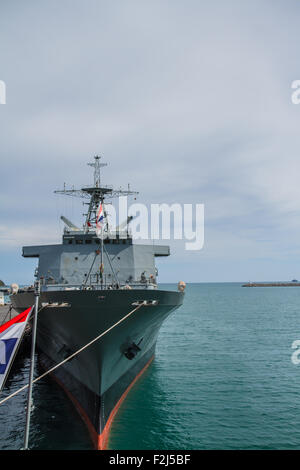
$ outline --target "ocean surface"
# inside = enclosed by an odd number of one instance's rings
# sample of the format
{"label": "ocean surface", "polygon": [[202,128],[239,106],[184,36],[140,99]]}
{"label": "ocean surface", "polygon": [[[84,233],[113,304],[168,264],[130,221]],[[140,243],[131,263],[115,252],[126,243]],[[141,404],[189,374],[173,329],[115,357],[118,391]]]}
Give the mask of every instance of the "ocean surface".
{"label": "ocean surface", "polygon": [[[109,449],[173,450],[210,449],[298,449],[300,445],[300,366],[292,363],[292,343],[300,338],[300,287],[241,288],[242,283],[187,284],[184,305],[170,316],[161,329],[155,360],[131,390],[116,416],[110,434]],[[88,433],[82,421],[62,390],[49,377],[34,386],[33,399],[35,404],[31,419],[30,448],[35,449],[92,449]],[[22,393],[0,407],[0,449],[20,449],[23,445],[25,418],[26,392]],[[9,394],[27,382],[29,369],[29,351],[25,351],[22,357],[18,357],[1,398]],[[175,289],[176,285],[162,285],[161,287]]]}

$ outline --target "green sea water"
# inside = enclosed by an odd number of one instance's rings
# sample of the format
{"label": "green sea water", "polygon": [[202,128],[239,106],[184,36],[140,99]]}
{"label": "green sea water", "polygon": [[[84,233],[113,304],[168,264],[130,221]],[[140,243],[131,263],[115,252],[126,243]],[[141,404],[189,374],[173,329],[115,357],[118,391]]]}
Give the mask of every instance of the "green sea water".
{"label": "green sea water", "polygon": [[[212,283],[208,284],[189,284],[186,290],[184,305],[170,316],[160,331],[155,360],[131,390],[115,418],[110,435],[109,449],[173,450],[210,449],[296,449],[300,447],[300,366],[292,363],[292,343],[300,338],[300,287],[242,288],[240,283]],[[56,383],[47,378],[34,387],[34,410],[32,414],[30,441],[31,449],[92,449],[87,430],[71,404]],[[17,449],[23,446],[26,395],[22,394],[0,407],[0,449]],[[17,361],[2,396],[10,393],[27,381],[29,359],[25,356]],[[176,289],[176,285],[164,285],[160,287]]]}

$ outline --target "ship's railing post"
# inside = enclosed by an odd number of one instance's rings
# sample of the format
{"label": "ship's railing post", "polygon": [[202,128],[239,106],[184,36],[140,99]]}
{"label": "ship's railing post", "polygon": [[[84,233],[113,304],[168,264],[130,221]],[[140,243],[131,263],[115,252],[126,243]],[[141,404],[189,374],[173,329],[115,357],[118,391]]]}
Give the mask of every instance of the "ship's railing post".
{"label": "ship's railing post", "polygon": [[38,312],[38,308],[40,293],[40,282],[38,279],[35,283],[35,303],[34,316],[32,330],[31,356],[30,369],[29,382],[27,402],[26,419],[25,433],[24,440],[24,450],[29,450],[28,443],[29,439],[30,421],[31,414],[32,408],[32,390],[34,370],[35,349],[36,341],[37,322]]}

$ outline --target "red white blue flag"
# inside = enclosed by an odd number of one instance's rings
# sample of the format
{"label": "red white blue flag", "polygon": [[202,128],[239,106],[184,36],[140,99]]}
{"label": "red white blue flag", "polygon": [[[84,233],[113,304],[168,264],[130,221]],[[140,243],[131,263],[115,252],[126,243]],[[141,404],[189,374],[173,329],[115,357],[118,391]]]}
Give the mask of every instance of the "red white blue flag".
{"label": "red white blue flag", "polygon": [[104,222],[104,215],[102,203],[100,203],[97,213],[96,218],[96,233],[98,237],[100,232],[101,232]]}
{"label": "red white blue flag", "polygon": [[15,317],[4,324],[0,326],[0,392],[3,387],[7,377],[14,358],[18,349],[20,342],[22,338],[33,307],[30,307]]}

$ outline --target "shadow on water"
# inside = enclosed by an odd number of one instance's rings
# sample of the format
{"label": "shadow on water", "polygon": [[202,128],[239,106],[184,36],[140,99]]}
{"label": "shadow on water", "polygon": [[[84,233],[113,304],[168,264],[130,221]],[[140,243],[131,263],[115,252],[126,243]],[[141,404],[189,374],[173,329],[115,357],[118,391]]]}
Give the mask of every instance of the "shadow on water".
{"label": "shadow on water", "polygon": [[[31,437],[32,449],[53,449],[57,450],[66,449],[72,450],[77,449],[81,450],[88,449],[93,449],[87,429],[75,408],[64,392],[51,377],[45,377],[40,383],[35,386],[33,396],[35,406],[32,417]],[[44,371],[37,363],[37,375],[41,375]]]}
{"label": "shadow on water", "polygon": [[[50,378],[46,377],[33,386],[33,411],[31,417],[29,444],[30,449],[53,450],[72,449],[93,449],[86,427],[72,404],[58,385]],[[1,437],[0,450],[17,450],[23,448],[24,433],[26,418],[27,390],[25,390],[0,406]],[[18,389],[28,383],[30,364],[30,341],[25,341],[17,355],[0,398],[4,398]],[[37,353],[35,377],[40,375],[45,371],[39,366]]]}

